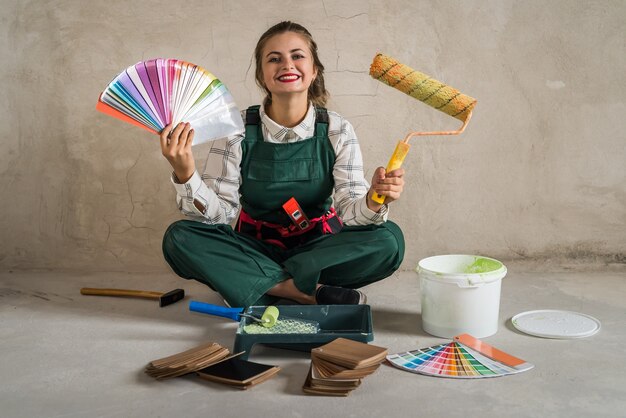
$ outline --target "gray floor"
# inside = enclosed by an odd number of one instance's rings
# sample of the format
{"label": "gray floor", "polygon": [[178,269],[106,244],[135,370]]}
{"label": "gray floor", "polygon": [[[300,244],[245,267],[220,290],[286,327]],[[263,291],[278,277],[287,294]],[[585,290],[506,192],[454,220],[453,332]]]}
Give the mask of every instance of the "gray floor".
{"label": "gray floor", "polygon": [[[260,417],[482,417],[626,417],[626,368],[624,364],[626,337],[626,265],[618,264],[586,268],[584,263],[561,267],[532,263],[507,265],[510,273],[503,279],[499,332],[484,341],[537,365],[533,370],[518,375],[478,380],[457,380],[429,377],[406,372],[384,365],[347,398],[308,397],[300,390],[310,363],[308,354],[257,346],[250,359],[283,367],[275,378],[244,392],[187,376],[159,383],[141,372],[147,362],[211,340],[231,348],[237,323],[188,312],[188,299],[219,303],[220,299],[195,282],[182,281],[170,274],[154,275],[108,273],[0,272],[0,401],[2,417]],[[391,354],[447,341],[430,336],[421,330],[418,280],[416,274],[407,270],[366,289],[373,311],[376,345],[386,346]],[[522,311],[547,308],[577,311],[592,315],[602,322],[602,331],[591,338],[573,340],[542,339],[521,334],[509,325],[511,316]],[[152,301],[83,296],[78,293],[82,286],[134,288],[160,290],[184,287],[189,296],[185,301],[162,309]]]}

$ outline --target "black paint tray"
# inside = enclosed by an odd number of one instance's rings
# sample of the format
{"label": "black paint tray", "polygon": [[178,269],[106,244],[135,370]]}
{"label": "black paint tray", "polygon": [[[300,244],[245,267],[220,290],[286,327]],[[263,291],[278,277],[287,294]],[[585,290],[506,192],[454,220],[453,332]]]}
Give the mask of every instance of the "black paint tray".
{"label": "black paint tray", "polygon": [[[309,351],[314,348],[325,344],[341,337],[366,343],[374,340],[370,305],[277,305],[280,315],[296,319],[315,321],[319,323],[320,331],[315,334],[249,334],[244,331],[244,327],[253,323],[252,319],[244,317],[240,320],[235,339],[233,352],[237,353],[246,351],[239,357],[246,360],[255,344],[262,344],[274,347],[300,351]],[[244,313],[259,317],[265,312],[266,306],[251,306],[246,309]]]}

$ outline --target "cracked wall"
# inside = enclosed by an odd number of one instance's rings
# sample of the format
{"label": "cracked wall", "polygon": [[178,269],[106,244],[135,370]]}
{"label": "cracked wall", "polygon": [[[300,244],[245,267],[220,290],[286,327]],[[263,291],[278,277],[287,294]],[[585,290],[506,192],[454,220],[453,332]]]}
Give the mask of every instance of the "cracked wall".
{"label": "cracked wall", "polygon": [[[396,141],[412,130],[455,129],[458,122],[368,77],[369,64],[376,52],[384,52],[479,99],[472,121],[463,136],[415,139],[405,164],[407,185],[403,198],[392,205],[392,219],[402,226],[408,243],[404,268],[413,268],[421,257],[444,253],[477,253],[503,259],[549,257],[597,258],[624,263],[626,246],[626,151],[624,34],[626,3],[619,1],[368,1],[245,1],[129,2],[31,1],[1,0],[0,77],[4,93],[0,99],[1,174],[0,265],[7,268],[91,269],[119,271],[161,271],[169,269],[161,258],[160,240],[168,224],[180,218],[169,181],[169,166],[160,153],[157,137],[94,111],[97,96],[115,74],[139,60],[157,57],[176,57],[207,67],[228,85],[241,108],[259,102],[260,94],[253,80],[252,52],[259,35],[272,24],[288,18],[303,24],[312,32],[319,46],[331,99],[329,107],[347,117],[354,125],[363,150],[368,178],[377,166],[385,165]],[[199,161],[206,149],[196,150]]]}

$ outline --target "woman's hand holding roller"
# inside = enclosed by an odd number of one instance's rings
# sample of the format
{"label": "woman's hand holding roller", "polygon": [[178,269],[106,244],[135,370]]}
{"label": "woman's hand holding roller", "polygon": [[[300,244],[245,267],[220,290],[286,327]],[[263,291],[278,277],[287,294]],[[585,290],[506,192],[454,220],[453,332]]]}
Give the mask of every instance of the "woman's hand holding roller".
{"label": "woman's hand holding roller", "polygon": [[400,198],[404,185],[403,175],[404,177],[404,169],[400,168],[391,171],[387,174],[384,167],[378,167],[375,172],[372,178],[372,184],[368,193],[367,200],[367,204],[368,208],[376,212],[380,209],[381,205],[371,199],[372,194],[375,193],[385,196],[385,205]]}
{"label": "woman's hand holding roller", "polygon": [[186,183],[192,176],[195,171],[195,163],[191,147],[193,140],[194,132],[189,123],[184,123],[180,122],[173,130],[171,125],[167,125],[160,134],[160,141],[162,153],[172,166],[175,174],[180,183]]}

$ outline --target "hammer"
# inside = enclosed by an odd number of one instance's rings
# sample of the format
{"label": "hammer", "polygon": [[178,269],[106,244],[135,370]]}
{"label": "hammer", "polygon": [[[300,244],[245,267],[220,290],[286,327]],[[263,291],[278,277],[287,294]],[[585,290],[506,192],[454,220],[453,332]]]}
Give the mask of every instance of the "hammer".
{"label": "hammer", "polygon": [[81,288],[81,294],[85,295],[108,296],[120,296],[135,297],[159,300],[159,306],[162,307],[172,304],[184,298],[185,294],[183,289],[175,289],[166,293],[150,291],[119,289],[95,288]]}

